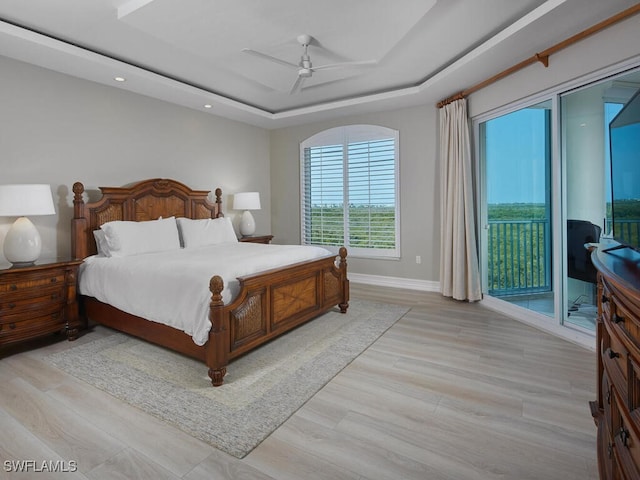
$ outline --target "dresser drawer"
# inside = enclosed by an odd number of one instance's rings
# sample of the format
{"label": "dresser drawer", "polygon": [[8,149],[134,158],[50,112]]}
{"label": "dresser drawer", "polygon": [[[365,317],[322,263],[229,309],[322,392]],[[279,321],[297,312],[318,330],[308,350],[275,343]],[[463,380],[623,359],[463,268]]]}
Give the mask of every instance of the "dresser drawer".
{"label": "dresser drawer", "polygon": [[628,366],[628,352],[621,340],[616,334],[612,332],[612,326],[605,324],[605,337],[601,345],[601,354],[605,372],[607,373],[610,382],[622,393],[626,396],[627,392]]}
{"label": "dresser drawer", "polygon": [[603,405],[604,421],[606,426],[606,430],[609,436],[611,435],[613,400],[613,396],[614,394],[606,371],[604,371],[602,377],[601,388],[603,400]]}
{"label": "dresser drawer", "polygon": [[6,318],[2,318],[0,325],[0,341],[4,344],[40,335],[66,330],[66,321],[62,310],[58,310],[31,318],[14,321],[6,321]]}
{"label": "dresser drawer", "polygon": [[9,293],[19,295],[40,288],[56,285],[64,286],[65,278],[65,270],[62,268],[46,272],[46,276],[39,272],[33,272],[22,274],[14,273],[5,274],[0,281],[0,294]]}
{"label": "dresser drawer", "polygon": [[28,310],[40,310],[50,305],[59,305],[65,302],[65,292],[64,285],[51,287],[47,285],[47,288],[34,288],[20,291],[15,294],[7,294],[0,297],[0,318],[7,315],[16,314]]}
{"label": "dresser drawer", "polygon": [[612,294],[610,289],[606,281],[602,280],[601,283],[602,288],[602,292],[600,297],[599,302],[601,309],[601,315],[603,319],[611,319],[611,310]]}
{"label": "dresser drawer", "polygon": [[625,304],[623,300],[613,296],[611,304],[610,319],[612,324],[616,325],[623,333],[632,348],[640,352],[640,325],[637,316],[632,313],[629,307]]}
{"label": "dresser drawer", "polygon": [[598,460],[600,464],[601,470],[604,470],[605,474],[604,478],[609,479],[619,479],[621,476],[613,474],[618,462],[614,462],[615,458],[614,445],[612,438],[608,432],[604,432],[603,436],[599,438],[600,443],[599,448],[600,449]]}
{"label": "dresser drawer", "polygon": [[[640,471],[637,466],[640,465],[640,433],[637,429],[640,421],[640,414],[637,410],[629,412],[625,407],[616,408],[616,416],[613,427],[613,437],[614,447],[621,467],[622,478],[635,479],[640,478]],[[621,401],[617,397],[616,401]]]}

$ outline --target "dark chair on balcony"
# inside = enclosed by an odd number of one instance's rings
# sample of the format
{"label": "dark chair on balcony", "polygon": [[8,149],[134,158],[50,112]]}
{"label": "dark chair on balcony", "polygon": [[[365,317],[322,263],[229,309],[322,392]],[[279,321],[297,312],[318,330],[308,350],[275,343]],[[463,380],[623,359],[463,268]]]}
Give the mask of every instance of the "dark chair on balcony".
{"label": "dark chair on balcony", "polygon": [[585,243],[598,243],[601,231],[601,227],[588,221],[580,220],[567,220],[567,243],[568,277],[595,284],[597,280],[597,272],[591,261],[591,253],[584,247]]}

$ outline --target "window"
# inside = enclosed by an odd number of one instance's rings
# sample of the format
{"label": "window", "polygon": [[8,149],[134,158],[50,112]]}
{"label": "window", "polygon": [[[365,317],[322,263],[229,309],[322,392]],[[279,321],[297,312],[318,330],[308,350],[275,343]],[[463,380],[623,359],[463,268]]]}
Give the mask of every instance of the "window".
{"label": "window", "polygon": [[398,132],[389,128],[371,125],[351,125],[330,129],[319,133],[301,143],[301,159],[302,243],[332,247],[346,246],[352,256],[399,257],[399,208],[397,183],[398,179]]}

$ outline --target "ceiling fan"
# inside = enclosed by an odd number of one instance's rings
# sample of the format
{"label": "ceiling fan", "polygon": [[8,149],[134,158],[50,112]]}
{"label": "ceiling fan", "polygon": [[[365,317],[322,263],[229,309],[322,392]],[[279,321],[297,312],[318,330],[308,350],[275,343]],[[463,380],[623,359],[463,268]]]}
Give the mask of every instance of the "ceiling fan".
{"label": "ceiling fan", "polygon": [[302,46],[303,50],[300,60],[297,64],[245,47],[242,51],[260,58],[280,64],[289,67],[294,67],[297,71],[297,78],[291,89],[290,94],[296,93],[300,91],[305,80],[311,77],[314,72],[324,70],[340,68],[350,68],[376,65],[378,61],[374,60],[356,61],[322,65],[315,67],[313,66],[308,52],[308,48],[314,38],[307,34],[302,34],[297,37],[298,43]]}

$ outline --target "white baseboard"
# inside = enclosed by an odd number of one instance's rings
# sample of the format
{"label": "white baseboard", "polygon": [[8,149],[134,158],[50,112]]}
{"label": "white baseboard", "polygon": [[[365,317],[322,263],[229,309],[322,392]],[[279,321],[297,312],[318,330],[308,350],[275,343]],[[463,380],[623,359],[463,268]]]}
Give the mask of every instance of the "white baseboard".
{"label": "white baseboard", "polygon": [[395,277],[352,273],[347,274],[350,282],[371,285],[382,286],[394,288],[405,288],[415,290],[433,292],[439,292],[439,282]]}

